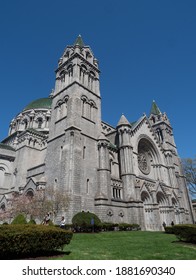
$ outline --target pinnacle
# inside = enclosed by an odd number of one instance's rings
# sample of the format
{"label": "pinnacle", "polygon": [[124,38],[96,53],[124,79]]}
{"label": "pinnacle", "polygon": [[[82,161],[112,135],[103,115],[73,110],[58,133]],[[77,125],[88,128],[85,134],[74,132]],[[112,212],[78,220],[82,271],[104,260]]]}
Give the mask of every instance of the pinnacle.
{"label": "pinnacle", "polygon": [[150,114],[157,115],[161,114],[161,112],[154,99],[152,105],[151,109]]}
{"label": "pinnacle", "polygon": [[125,118],[124,114],[122,114],[120,119],[117,125],[118,126],[125,125],[129,125],[130,127],[130,124],[126,117]]}
{"label": "pinnacle", "polygon": [[84,47],[84,43],[82,38],[80,34],[79,34],[74,44],[74,46],[77,45],[81,46],[79,47]]}

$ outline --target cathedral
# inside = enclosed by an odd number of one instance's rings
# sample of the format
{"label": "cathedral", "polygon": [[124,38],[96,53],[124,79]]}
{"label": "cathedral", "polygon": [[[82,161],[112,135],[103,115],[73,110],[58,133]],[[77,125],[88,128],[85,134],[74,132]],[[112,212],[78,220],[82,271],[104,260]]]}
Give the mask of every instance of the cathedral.
{"label": "cathedral", "polygon": [[104,222],[139,224],[143,230],[162,230],[163,221],[169,226],[173,220],[174,224],[183,223],[193,223],[193,214],[185,179],[175,143],[172,128],[166,113],[162,113],[157,104],[153,100],[149,116],[143,114],[136,122],[130,122],[125,115],[121,116],[115,128],[101,119],[101,100],[99,82],[99,76],[100,72],[98,62],[89,46],[85,45],[80,35],[72,45],[68,45],[59,60],[56,72],[55,86],[50,96],[33,101],[24,108],[10,123],[8,135],[0,144],[0,211],[5,211],[12,197],[13,192],[18,192],[22,195],[33,195],[41,189],[46,189],[50,186],[57,188],[70,196],[70,202],[68,210],[59,212],[59,216],[64,215],[67,223],[71,223],[72,217],[80,211],[89,211],[94,213]]}

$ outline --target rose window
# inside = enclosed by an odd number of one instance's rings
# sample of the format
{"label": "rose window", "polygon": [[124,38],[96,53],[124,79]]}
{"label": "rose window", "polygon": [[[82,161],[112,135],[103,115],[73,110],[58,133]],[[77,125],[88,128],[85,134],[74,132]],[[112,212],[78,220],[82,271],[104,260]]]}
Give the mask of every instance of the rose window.
{"label": "rose window", "polygon": [[139,153],[138,156],[138,164],[139,168],[142,172],[143,173],[145,174],[149,174],[150,170],[149,158],[148,157],[147,153]]}

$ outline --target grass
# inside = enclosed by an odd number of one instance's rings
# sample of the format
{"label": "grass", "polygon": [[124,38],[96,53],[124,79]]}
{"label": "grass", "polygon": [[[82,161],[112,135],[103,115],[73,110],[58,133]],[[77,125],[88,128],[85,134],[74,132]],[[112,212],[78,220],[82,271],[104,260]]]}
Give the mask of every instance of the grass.
{"label": "grass", "polygon": [[123,260],[196,260],[196,245],[180,242],[179,242],[173,234],[167,234],[160,232],[130,231],[132,232],[106,232],[91,234],[74,234],[71,243],[64,247],[65,252],[64,256],[52,258],[54,259],[69,260],[116,260],[114,259]]}

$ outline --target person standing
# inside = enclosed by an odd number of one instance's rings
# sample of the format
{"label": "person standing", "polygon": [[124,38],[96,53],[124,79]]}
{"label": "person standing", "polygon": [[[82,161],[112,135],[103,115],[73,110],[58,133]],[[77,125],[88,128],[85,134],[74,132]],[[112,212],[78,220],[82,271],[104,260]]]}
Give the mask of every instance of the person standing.
{"label": "person standing", "polygon": [[62,216],[60,224],[60,228],[65,229],[65,220],[64,216]]}

